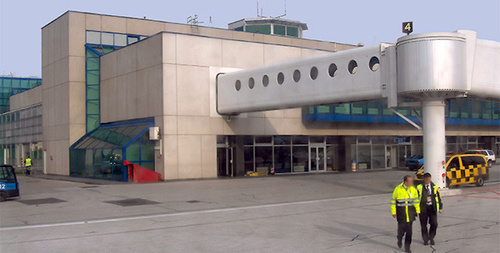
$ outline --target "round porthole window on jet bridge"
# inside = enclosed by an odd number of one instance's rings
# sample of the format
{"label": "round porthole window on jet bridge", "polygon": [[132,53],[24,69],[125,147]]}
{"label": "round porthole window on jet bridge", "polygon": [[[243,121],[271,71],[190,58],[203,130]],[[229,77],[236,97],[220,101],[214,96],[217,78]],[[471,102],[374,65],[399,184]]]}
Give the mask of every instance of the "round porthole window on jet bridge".
{"label": "round porthole window on jet bridge", "polygon": [[357,71],[358,65],[356,61],[355,60],[351,60],[348,65],[348,70],[350,74],[355,74]]}
{"label": "round porthole window on jet bridge", "polygon": [[262,83],[264,87],[267,87],[269,83],[269,77],[266,75],[264,75],[262,79]]}
{"label": "round porthole window on jet bridge", "polygon": [[250,89],[253,89],[255,85],[255,83],[254,78],[250,77],[252,78],[249,78],[248,85]]}
{"label": "round porthole window on jet bridge", "polygon": [[285,78],[283,73],[281,72],[280,72],[277,77],[277,80],[278,84],[282,85],[284,82]]}
{"label": "round porthole window on jet bridge", "polygon": [[239,80],[238,79],[235,83],[235,88],[238,92],[241,88],[241,81]]}
{"label": "round porthole window on jet bridge", "polygon": [[295,70],[293,74],[293,79],[297,84],[300,80],[301,76],[301,74],[299,70]]}
{"label": "round porthole window on jet bridge", "polygon": [[316,80],[318,76],[318,72],[319,72],[317,68],[318,67],[312,67],[310,71],[310,76],[312,80]]}
{"label": "round porthole window on jet bridge", "polygon": [[370,70],[374,71],[374,72],[378,70],[379,68],[380,63],[378,58],[374,56],[370,59],[369,64]]}
{"label": "round porthole window on jet bridge", "polygon": [[332,65],[331,63],[328,69],[329,76],[332,77],[336,76],[337,72],[338,69],[336,64],[332,63]]}

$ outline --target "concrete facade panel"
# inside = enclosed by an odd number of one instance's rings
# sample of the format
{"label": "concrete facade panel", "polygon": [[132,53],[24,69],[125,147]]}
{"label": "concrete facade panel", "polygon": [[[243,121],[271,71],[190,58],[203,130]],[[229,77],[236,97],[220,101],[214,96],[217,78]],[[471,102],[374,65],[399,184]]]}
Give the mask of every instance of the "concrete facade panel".
{"label": "concrete facade panel", "polygon": [[85,29],[87,30],[91,30],[100,31],[102,28],[102,23],[101,21],[102,17],[101,15],[91,14],[85,14]]}
{"label": "concrete facade panel", "polygon": [[177,117],[178,127],[178,134],[183,135],[206,135],[211,134],[211,121],[210,117],[202,116],[179,116]]}
{"label": "concrete facade panel", "polygon": [[176,53],[177,55],[177,63],[183,65],[206,66],[222,66],[222,41],[219,39],[200,37],[194,36],[178,35],[176,43],[177,49]]}
{"label": "concrete facade panel", "polygon": [[264,65],[264,45],[262,44],[247,43],[238,41],[228,40],[222,40],[222,49],[222,66],[226,67],[237,68],[243,68],[241,69],[257,67]]}
{"label": "concrete facade panel", "polygon": [[162,95],[163,95],[163,64],[159,64],[148,68],[148,83],[144,85],[145,84],[137,84],[141,87],[148,90],[148,108],[149,114],[144,115],[139,112],[139,116],[142,117],[146,116],[148,117],[162,115],[164,99]]}
{"label": "concrete facade panel", "polygon": [[[84,57],[85,55],[85,50],[84,46],[86,38],[86,31],[85,33],[86,27],[86,15],[81,13],[74,13],[70,12],[69,17],[67,35],[64,36],[67,42],[61,43],[63,47],[67,46],[68,50],[68,54],[71,56],[75,56]],[[82,81],[81,79],[77,81]]]}
{"label": "concrete facade panel", "polygon": [[116,63],[117,75],[123,75],[137,70],[137,45],[133,45],[131,46],[125,47],[120,50],[116,52],[110,53],[112,54],[116,54]]}
{"label": "concrete facade panel", "polygon": [[137,68],[142,69],[154,66],[162,63],[162,36],[154,36],[149,38],[148,38],[143,41],[137,45]]}
{"label": "concrete facade panel", "polygon": [[71,124],[85,124],[85,115],[86,111],[85,102],[85,82],[69,82],[69,97],[72,98],[68,101],[69,115],[69,120]]}
{"label": "concrete facade panel", "polygon": [[101,18],[101,23],[102,31],[112,32],[121,33],[126,33],[127,31],[127,19],[122,17],[117,17],[102,15]]}
{"label": "concrete facade panel", "polygon": [[163,150],[164,148],[163,157],[165,166],[164,171],[164,179],[168,180],[171,179],[179,179],[179,174],[178,151],[179,153],[178,146],[178,135],[162,135],[163,145]]}
{"label": "concrete facade panel", "polygon": [[118,75],[117,68],[117,54],[113,53],[112,53],[100,58],[100,76],[101,80],[107,80],[111,78],[115,77]]}
{"label": "concrete facade panel", "polygon": [[137,77],[136,72],[131,72],[125,75],[125,86],[127,86],[123,88],[125,91],[125,97],[121,98],[124,100],[125,104],[125,108],[121,108],[121,109],[125,109],[126,113],[126,115],[125,119],[134,119],[139,118],[138,108],[137,103],[138,105],[138,95],[136,91],[137,91],[139,85],[140,85],[137,81]]}
{"label": "concrete facade panel", "polygon": [[177,43],[176,45],[177,38],[176,40],[177,35],[176,34],[166,33],[162,33],[162,62],[164,63],[168,63],[175,64],[177,61],[177,49],[176,51]]}
{"label": "concrete facade panel", "polygon": [[148,75],[149,71],[146,69],[142,69],[144,70],[139,70],[137,73],[137,83],[142,85],[137,85],[137,88],[136,93],[138,98],[137,109],[141,114],[145,114],[149,115],[148,97],[148,89],[143,88],[143,84],[144,85],[148,83]]}
{"label": "concrete facade panel", "polygon": [[168,135],[174,135],[178,134],[178,129],[177,116],[163,116],[163,133],[167,134]]}
{"label": "concrete facade panel", "polygon": [[69,71],[70,73],[69,64],[69,57],[67,57],[57,61],[54,63],[55,67],[54,72],[54,81],[53,86],[59,85],[65,83],[69,81]]}
{"label": "concrete facade panel", "polygon": [[163,86],[162,90],[163,96],[162,98],[163,102],[163,115],[177,115],[177,66],[170,64],[163,64]]}
{"label": "concrete facade panel", "polygon": [[80,70],[85,69],[86,64],[85,61],[85,57],[81,56],[70,56],[68,59],[68,63],[69,75],[68,77],[70,82],[85,82],[85,72],[83,71],[71,71],[74,70]]}
{"label": "concrete facade panel", "polygon": [[177,115],[202,116],[208,116],[210,112],[209,107],[209,81],[207,77],[209,76],[209,71],[208,67],[202,67],[178,65],[177,68],[177,98],[183,98],[177,100]]}
{"label": "concrete facade panel", "polygon": [[55,118],[54,125],[66,125],[70,123],[69,118],[69,95],[68,97],[69,91],[69,83],[63,83],[63,84],[55,86],[54,88],[55,102],[54,106],[55,112]]}
{"label": "concrete facade panel", "polygon": [[114,121],[122,120],[126,120],[127,118],[127,75],[119,75],[116,79],[116,89],[114,94],[110,95],[115,97],[114,101],[116,101],[117,111],[116,116]]}
{"label": "concrete facade panel", "polygon": [[126,18],[126,23],[127,33],[132,34],[137,34],[149,36],[153,35],[160,32],[164,30],[164,23],[162,22],[147,20],[143,20],[131,18]]}
{"label": "concrete facade panel", "polygon": [[202,135],[201,138],[201,178],[217,178],[217,151],[215,147],[216,145],[216,135]]}
{"label": "concrete facade panel", "polygon": [[202,176],[201,170],[202,166],[201,141],[201,135],[178,135],[177,139],[178,139],[178,179],[201,178]]}
{"label": "concrete facade panel", "polygon": [[283,46],[268,45],[264,45],[264,65],[268,65],[297,59],[300,59],[302,55],[301,49],[299,48]]}
{"label": "concrete facade panel", "polygon": [[43,87],[39,86],[23,92],[10,97],[10,110],[12,111],[20,109],[25,107],[29,107],[33,105],[42,103],[42,88]]}

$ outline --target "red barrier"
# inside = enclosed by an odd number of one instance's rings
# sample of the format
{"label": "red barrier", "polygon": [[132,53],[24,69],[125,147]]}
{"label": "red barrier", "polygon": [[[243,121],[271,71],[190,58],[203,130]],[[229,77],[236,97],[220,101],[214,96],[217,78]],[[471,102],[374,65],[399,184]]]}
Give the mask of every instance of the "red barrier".
{"label": "red barrier", "polygon": [[131,182],[137,183],[144,182],[154,182],[161,181],[161,175],[158,173],[127,161],[124,161],[124,165],[127,166],[128,170],[128,181]]}

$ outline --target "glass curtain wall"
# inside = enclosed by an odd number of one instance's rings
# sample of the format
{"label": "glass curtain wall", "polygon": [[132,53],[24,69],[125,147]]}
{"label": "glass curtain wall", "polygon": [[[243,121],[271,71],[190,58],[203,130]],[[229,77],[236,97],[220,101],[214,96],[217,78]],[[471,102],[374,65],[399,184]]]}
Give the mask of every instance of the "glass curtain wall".
{"label": "glass curtain wall", "polygon": [[312,144],[315,147],[323,147],[322,150],[326,156],[326,160],[321,160],[325,165],[327,171],[334,171],[339,170],[338,160],[338,150],[337,137],[313,136],[245,136],[244,147],[245,173],[250,172],[267,172],[273,166],[276,173],[307,172],[312,171],[309,167],[309,150]]}
{"label": "glass curtain wall", "polygon": [[154,157],[154,142],[149,140],[149,128],[155,124],[152,120],[138,120],[136,121],[120,122],[104,124],[87,134],[70,147],[70,175],[73,176],[115,180],[126,181],[127,177],[126,168],[122,165],[125,160],[151,170],[155,170]]}
{"label": "glass curtain wall", "polygon": [[470,137],[464,136],[446,136],[447,150],[448,154],[458,154],[466,152],[467,150],[479,148],[489,148],[484,146],[484,143],[480,142],[478,137],[474,136]]}
{"label": "glass curtain wall", "polygon": [[[41,159],[42,147],[41,143],[43,138],[42,133],[42,105],[36,105],[34,106],[14,111],[10,111],[6,113],[0,114],[0,164],[4,163],[16,166],[23,164],[15,158],[21,159],[21,157],[25,158],[29,155],[32,159],[33,167],[41,168]],[[21,154],[21,148],[24,144],[24,154]]]}
{"label": "glass curtain wall", "polygon": [[86,31],[86,113],[86,127],[87,133],[97,128],[100,124],[100,57],[115,50],[131,44],[148,37],[145,36],[129,34],[114,33],[95,31]]}
{"label": "glass curtain wall", "polygon": [[356,170],[362,170],[381,169],[395,166],[398,167],[404,167],[406,159],[416,154],[423,154],[423,145],[421,136],[411,137],[381,136],[357,136],[355,143],[351,144],[351,160],[356,161]]}
{"label": "glass curtain wall", "polygon": [[[392,123],[408,123],[388,109],[386,101],[368,101],[370,102],[350,103],[327,106],[309,107],[303,108],[302,116],[304,121],[327,121],[350,122],[369,122]],[[446,108],[446,124],[486,125],[500,125],[500,102],[476,100],[465,98],[449,99]],[[397,111],[403,115],[408,117],[415,122],[420,122],[417,116],[422,114],[420,108],[414,111],[409,108],[398,108]]]}
{"label": "glass curtain wall", "polygon": [[39,78],[30,78],[8,77],[4,77],[0,76],[0,114],[8,112],[10,109],[10,96],[17,94],[38,86],[42,84],[42,80]]}

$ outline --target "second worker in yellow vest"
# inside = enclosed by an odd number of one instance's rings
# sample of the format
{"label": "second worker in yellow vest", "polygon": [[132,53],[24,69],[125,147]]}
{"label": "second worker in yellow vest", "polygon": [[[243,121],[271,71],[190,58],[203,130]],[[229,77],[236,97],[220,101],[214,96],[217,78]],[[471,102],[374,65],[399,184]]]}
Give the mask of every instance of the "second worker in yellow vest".
{"label": "second worker in yellow vest", "polygon": [[[418,185],[417,189],[419,193],[420,209],[421,207],[420,222],[421,226],[422,238],[424,242],[424,245],[428,245],[429,241],[431,245],[435,245],[434,238],[435,237],[438,225],[437,218],[437,213],[442,212],[443,204],[441,199],[441,195],[438,188],[435,184],[431,182],[431,173],[425,173],[423,177],[423,183]],[[430,228],[428,230],[427,226],[428,222],[430,224]]]}

